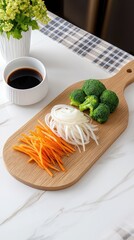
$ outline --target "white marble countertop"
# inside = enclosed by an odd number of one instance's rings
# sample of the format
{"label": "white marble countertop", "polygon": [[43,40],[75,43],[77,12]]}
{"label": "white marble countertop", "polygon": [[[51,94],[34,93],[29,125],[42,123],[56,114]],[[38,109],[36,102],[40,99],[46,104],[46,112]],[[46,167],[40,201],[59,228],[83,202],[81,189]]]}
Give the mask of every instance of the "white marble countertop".
{"label": "white marble countertop", "polygon": [[[133,128],[134,124],[134,83],[127,87],[125,94],[129,109],[129,120],[128,127],[116,141],[94,165],[76,184],[66,189],[57,191],[43,191],[35,189],[23,184],[12,177],[8,172],[5,166],[2,154],[4,144],[11,135],[44,107],[61,92],[68,86],[75,82],[93,77],[101,79],[111,76],[111,74],[98,67],[89,60],[85,58],[80,57],[64,46],[54,41],[38,31],[32,32],[32,42],[30,55],[39,59],[46,65],[49,84],[49,91],[47,97],[39,103],[25,107],[13,105],[5,100],[3,94],[3,84],[0,80],[0,166],[0,240],[7,240],[66,240],[70,239],[85,240],[100,240],[107,230],[119,223],[134,212],[134,132]],[[0,57],[0,75],[4,66]]]}

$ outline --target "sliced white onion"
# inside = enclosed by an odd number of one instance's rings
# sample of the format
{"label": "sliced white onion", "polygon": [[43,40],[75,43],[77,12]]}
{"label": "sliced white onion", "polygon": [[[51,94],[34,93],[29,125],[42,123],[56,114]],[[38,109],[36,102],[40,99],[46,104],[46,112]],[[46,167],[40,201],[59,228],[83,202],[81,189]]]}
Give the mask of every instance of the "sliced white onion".
{"label": "sliced white onion", "polygon": [[79,146],[82,146],[84,152],[85,150],[85,145],[89,143],[91,138],[92,139],[96,142],[97,146],[98,144],[97,138],[94,132],[98,130],[97,126],[92,124],[91,121],[90,117],[72,106],[63,104],[58,104],[60,105],[56,105],[50,110],[52,111],[45,116],[45,121],[48,127],[58,136],[59,136],[69,143],[76,146],[79,150],[80,151],[81,151]]}

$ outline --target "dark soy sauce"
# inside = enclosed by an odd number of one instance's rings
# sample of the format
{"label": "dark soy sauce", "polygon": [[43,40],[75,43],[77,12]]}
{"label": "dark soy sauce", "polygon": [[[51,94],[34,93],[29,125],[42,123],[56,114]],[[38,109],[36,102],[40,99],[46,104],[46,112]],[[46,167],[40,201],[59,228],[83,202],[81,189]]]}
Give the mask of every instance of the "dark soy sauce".
{"label": "dark soy sauce", "polygon": [[41,74],[37,71],[34,69],[27,68],[24,68],[16,70],[10,74],[7,80],[8,85],[9,85],[14,88],[19,89],[27,89],[32,88],[38,85],[43,80]]}

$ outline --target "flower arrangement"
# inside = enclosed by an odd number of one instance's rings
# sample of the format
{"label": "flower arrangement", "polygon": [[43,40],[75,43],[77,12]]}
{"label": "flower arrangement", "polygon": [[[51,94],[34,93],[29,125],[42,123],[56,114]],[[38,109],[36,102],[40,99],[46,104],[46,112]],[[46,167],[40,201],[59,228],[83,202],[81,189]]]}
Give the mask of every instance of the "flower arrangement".
{"label": "flower arrangement", "polygon": [[45,4],[43,0],[0,0],[0,33],[1,35],[4,31],[9,39],[12,34],[13,38],[20,39],[22,36],[22,31],[26,32],[27,31],[28,31],[30,27],[34,30],[35,29],[39,29],[39,27],[38,23],[40,22],[44,24],[47,24],[50,20],[47,13],[47,9]]}

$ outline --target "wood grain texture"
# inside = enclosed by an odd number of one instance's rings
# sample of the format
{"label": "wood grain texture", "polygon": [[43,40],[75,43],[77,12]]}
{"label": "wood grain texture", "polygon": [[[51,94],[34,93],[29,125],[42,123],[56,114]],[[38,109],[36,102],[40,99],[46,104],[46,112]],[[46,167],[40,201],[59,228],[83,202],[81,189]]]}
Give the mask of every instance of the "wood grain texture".
{"label": "wood grain texture", "polygon": [[28,157],[24,154],[19,152],[12,149],[12,146],[18,144],[21,133],[27,133],[31,130],[34,129],[37,124],[37,119],[44,120],[45,114],[49,112],[54,105],[59,104],[69,104],[69,95],[71,91],[82,86],[83,81],[74,84],[69,87],[51,102],[35,116],[10,137],[7,141],[4,146],[3,152],[4,160],[6,167],[10,174],[18,180],[30,186],[38,189],[49,190],[54,190],[63,189],[72,185],[78,181],[91,167],[109,147],[120,135],[126,128],[128,124],[128,107],[126,101],[124,97],[124,91],[125,87],[134,81],[134,60],[125,66],[114,76],[110,78],[101,80],[107,88],[112,90],[116,92],[119,97],[120,103],[118,107],[115,112],[111,114],[109,120],[104,124],[98,124],[99,128],[98,134],[99,138],[99,145],[97,146],[95,142],[91,141],[91,143],[86,146],[86,151],[81,153],[77,151],[69,157],[66,157],[63,159],[66,170],[66,172],[59,172],[54,174],[54,177],[50,177],[45,171],[41,169],[34,163],[28,163]]}

